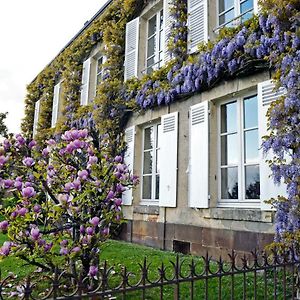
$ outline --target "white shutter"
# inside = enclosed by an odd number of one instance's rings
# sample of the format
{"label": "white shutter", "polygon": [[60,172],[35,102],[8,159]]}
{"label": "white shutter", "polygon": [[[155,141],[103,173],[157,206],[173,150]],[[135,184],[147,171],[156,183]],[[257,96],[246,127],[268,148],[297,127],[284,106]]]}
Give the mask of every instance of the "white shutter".
{"label": "white shutter", "polygon": [[190,134],[189,147],[190,151],[189,166],[189,206],[199,208],[209,208],[208,195],[209,161],[209,133],[208,110],[208,101],[203,102],[190,107]]}
{"label": "white shutter", "polygon": [[83,105],[87,105],[89,100],[89,83],[90,79],[91,63],[91,58],[89,58],[83,62],[82,77],[81,95],[80,104]]}
{"label": "white shutter", "polygon": [[35,102],[34,118],[33,131],[33,138],[36,135],[38,127],[38,122],[40,110],[40,100],[39,100]]}
{"label": "white shutter", "polygon": [[254,0],[253,4],[253,8],[254,14],[258,14],[259,12],[258,4],[258,0]]}
{"label": "white shutter", "polygon": [[164,22],[163,21],[164,30],[163,55],[163,61],[164,63],[168,62],[171,58],[170,54],[168,50],[168,46],[169,38],[172,22],[172,18],[170,14],[170,10],[171,6],[170,1],[172,0],[164,0],[163,18]]}
{"label": "white shutter", "polygon": [[207,42],[208,38],[208,11],[207,7],[208,5],[207,0],[188,0],[188,48],[189,52],[195,52],[199,43],[202,42]]}
{"label": "white shutter", "polygon": [[[284,196],[286,195],[286,184],[275,185],[272,177],[270,177],[271,173],[271,170],[268,163],[265,161],[273,158],[272,151],[271,151],[266,155],[263,154],[263,151],[260,146],[260,179],[261,201],[261,210],[270,210],[272,206],[263,202],[279,195]],[[274,91],[275,86],[270,80],[258,84],[258,105],[259,127],[259,142],[261,146],[263,140],[262,137],[268,134],[267,117],[266,115],[271,102],[277,99],[285,93],[284,88],[280,88],[278,91]]]}
{"label": "white shutter", "polygon": [[139,18],[136,18],[126,24],[126,37],[125,44],[126,42],[125,49],[125,60],[124,67],[125,65],[124,75],[124,79],[125,81],[133,77],[137,77],[138,67],[138,55],[139,33]]}
{"label": "white shutter", "polygon": [[161,151],[160,181],[159,200],[159,206],[168,207],[176,207],[177,189],[177,158],[178,136],[178,112],[173,113],[162,116]]}
{"label": "white shutter", "polygon": [[52,119],[51,126],[54,127],[55,127],[57,120],[58,116],[59,100],[60,96],[61,82],[60,82],[54,86],[54,94],[53,98],[52,113]]}
{"label": "white shutter", "polygon": [[[126,152],[124,157],[124,161],[126,165],[127,165],[129,169],[131,174],[133,174],[134,156],[134,152],[135,132],[135,127],[133,126],[125,130],[125,139],[127,146]],[[122,199],[123,205],[131,205],[132,203],[132,189],[129,189],[122,193]]]}

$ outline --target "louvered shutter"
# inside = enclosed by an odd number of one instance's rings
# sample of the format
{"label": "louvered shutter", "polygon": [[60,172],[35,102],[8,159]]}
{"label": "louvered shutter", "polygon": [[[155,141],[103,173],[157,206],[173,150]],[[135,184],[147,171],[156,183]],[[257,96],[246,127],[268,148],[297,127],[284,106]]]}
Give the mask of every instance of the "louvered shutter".
{"label": "louvered shutter", "polygon": [[177,158],[178,136],[178,112],[173,113],[162,116],[162,123],[161,146],[161,155],[160,178],[159,201],[159,206],[168,207],[176,207],[177,191]]}
{"label": "louvered shutter", "polygon": [[163,48],[164,46],[163,53],[163,57],[164,63],[168,62],[171,58],[168,48],[169,37],[171,29],[172,22],[172,18],[170,14],[170,9],[171,7],[170,0],[164,0],[163,18],[164,20],[164,39]]}
{"label": "louvered shutter", "polygon": [[60,95],[61,83],[59,83],[55,85],[54,90],[53,102],[52,109],[52,119],[51,126],[54,127],[55,127],[57,121],[58,115],[59,101]]}
{"label": "louvered shutter", "polygon": [[[124,161],[126,165],[127,165],[129,169],[131,174],[133,174],[134,156],[134,152],[135,132],[135,127],[133,126],[125,130],[125,139],[127,146],[126,152],[124,157]],[[122,193],[122,199],[123,205],[132,205],[132,189],[129,189]]]}
{"label": "louvered shutter", "polygon": [[[271,206],[263,202],[279,195],[284,196],[286,195],[286,185],[282,183],[281,185],[275,185],[271,176],[271,170],[266,160],[269,160],[273,158],[272,151],[269,151],[267,156],[263,154],[263,150],[260,148],[260,178],[261,200],[261,210],[270,210]],[[263,136],[267,135],[268,131],[266,114],[270,104],[284,94],[285,90],[282,88],[277,91],[273,91],[275,86],[270,80],[258,84],[258,104],[259,126],[259,142],[261,146],[263,140]]]}
{"label": "louvered shutter", "polygon": [[125,60],[124,67],[125,65],[124,75],[124,79],[125,81],[133,77],[137,77],[138,67],[138,54],[139,32],[139,18],[136,18],[126,24],[126,37],[125,44],[126,42],[125,49]]}
{"label": "louvered shutter", "polygon": [[38,102],[37,100],[35,104],[34,117],[33,132],[33,138],[36,135],[38,127],[38,123],[40,108],[40,100],[38,100]]}
{"label": "louvered shutter", "polygon": [[188,0],[188,49],[190,53],[196,51],[197,47],[200,42],[206,42],[208,39],[208,11],[207,7],[208,5],[207,0]]}
{"label": "louvered shutter", "polygon": [[80,104],[83,105],[87,105],[89,100],[89,86],[91,67],[91,58],[89,58],[83,62],[82,77],[81,93]]}
{"label": "louvered shutter", "polygon": [[190,108],[190,132],[189,149],[190,153],[189,164],[189,206],[199,208],[208,208],[209,206],[208,198],[209,158],[209,133],[208,110],[208,101],[195,105]]}

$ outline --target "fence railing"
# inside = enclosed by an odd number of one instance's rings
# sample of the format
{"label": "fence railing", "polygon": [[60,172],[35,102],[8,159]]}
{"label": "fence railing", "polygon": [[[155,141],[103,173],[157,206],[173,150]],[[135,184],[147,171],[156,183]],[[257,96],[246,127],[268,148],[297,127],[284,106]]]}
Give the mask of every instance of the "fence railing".
{"label": "fence railing", "polygon": [[215,261],[208,255],[201,257],[188,259],[177,256],[175,260],[168,263],[163,263],[159,266],[153,266],[146,257],[141,264],[133,263],[132,269],[122,266],[111,266],[106,262],[99,266],[98,275],[94,277],[78,278],[66,271],[62,272],[56,271],[53,275],[33,274],[20,281],[11,274],[0,282],[0,299],[55,299],[59,300],[70,299],[208,299],[297,299],[297,292],[299,288],[299,275],[300,259],[292,249],[280,255],[274,251],[270,253],[259,253],[255,251],[249,256],[238,257],[235,252],[230,253],[227,262],[220,259]]}

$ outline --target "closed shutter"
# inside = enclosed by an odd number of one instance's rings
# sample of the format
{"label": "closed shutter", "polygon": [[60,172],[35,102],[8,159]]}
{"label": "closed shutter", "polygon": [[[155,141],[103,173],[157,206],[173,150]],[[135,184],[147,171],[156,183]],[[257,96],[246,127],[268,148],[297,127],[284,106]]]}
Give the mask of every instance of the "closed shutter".
{"label": "closed shutter", "polygon": [[138,54],[139,32],[139,18],[136,18],[126,24],[126,37],[125,44],[126,42],[125,49],[125,62],[124,79],[125,81],[133,77],[137,77],[138,67]]}
{"label": "closed shutter", "polygon": [[208,38],[208,11],[207,7],[208,5],[207,0],[188,0],[188,49],[190,53],[196,51],[199,43],[203,42],[207,42]]}
{"label": "closed shutter", "polygon": [[172,18],[170,14],[170,6],[171,8],[170,0],[164,0],[163,18],[164,20],[164,31],[163,56],[163,63],[164,63],[168,62],[171,58],[170,53],[168,50],[168,45],[172,22]]}
{"label": "closed shutter", "polygon": [[[260,149],[260,178],[261,200],[261,210],[270,210],[272,206],[263,202],[279,195],[284,196],[286,195],[286,184],[275,185],[272,177],[270,177],[271,173],[271,170],[268,163],[265,161],[273,158],[272,151],[269,151],[267,155],[264,155],[262,149]],[[268,135],[267,117],[266,115],[270,104],[284,94],[285,90],[282,88],[277,91],[273,91],[275,86],[270,80],[258,84],[258,104],[259,126],[259,142],[261,146],[263,140],[263,136]]]}
{"label": "closed shutter", "polygon": [[81,105],[87,105],[89,101],[89,83],[90,79],[91,63],[91,58],[89,58],[83,62],[82,77],[81,95],[80,102]]}
{"label": "closed shutter", "polygon": [[51,126],[54,127],[55,127],[57,120],[58,116],[59,100],[60,96],[61,82],[59,82],[59,83],[55,85],[54,90],[53,102],[52,109],[52,119]]}
{"label": "closed shutter", "polygon": [[159,206],[168,207],[176,207],[177,191],[177,159],[178,137],[178,112],[173,113],[162,116],[162,125],[161,148],[161,152],[160,179],[159,202]]}
{"label": "closed shutter", "polygon": [[[132,176],[133,173],[134,157],[134,152],[135,132],[135,127],[133,126],[125,130],[125,139],[127,147],[124,159],[125,164],[127,165]],[[122,199],[123,205],[132,205],[132,189],[128,189],[122,193]]]}
{"label": "closed shutter", "polygon": [[38,127],[38,123],[40,108],[40,100],[38,100],[38,102],[37,100],[35,104],[34,117],[33,132],[33,138],[36,135]]}
{"label": "closed shutter", "polygon": [[209,133],[208,110],[208,101],[195,105],[190,108],[190,134],[189,147],[190,151],[189,166],[189,206],[199,208],[209,208],[208,193],[209,163]]}

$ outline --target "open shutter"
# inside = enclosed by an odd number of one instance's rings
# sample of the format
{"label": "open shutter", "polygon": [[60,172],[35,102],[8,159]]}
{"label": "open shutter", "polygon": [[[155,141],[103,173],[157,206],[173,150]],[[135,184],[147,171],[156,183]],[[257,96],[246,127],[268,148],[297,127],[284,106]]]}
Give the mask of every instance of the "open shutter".
{"label": "open shutter", "polygon": [[178,136],[178,112],[173,113],[162,116],[162,126],[161,149],[161,153],[160,180],[159,201],[159,205],[165,207],[176,207],[177,189],[177,158]]}
{"label": "open shutter", "polygon": [[54,94],[53,98],[52,113],[52,119],[51,126],[54,127],[55,127],[57,121],[58,115],[59,102],[60,94],[61,84],[60,82],[54,86]]}
{"label": "open shutter", "polygon": [[82,77],[81,95],[80,102],[81,105],[87,105],[89,100],[89,83],[90,79],[91,63],[91,58],[89,58],[83,62]]}
{"label": "open shutter", "polygon": [[189,147],[190,151],[189,166],[189,206],[199,208],[209,208],[208,194],[209,156],[209,133],[208,110],[208,101],[203,102],[190,107],[190,134]]}
{"label": "open shutter", "polygon": [[253,4],[253,8],[254,14],[258,14],[259,12],[258,4],[258,0],[254,0]]}
{"label": "open shutter", "polygon": [[190,53],[196,51],[199,43],[208,41],[208,11],[207,7],[208,5],[207,0],[188,0],[188,49]]}
{"label": "open shutter", "polygon": [[126,24],[126,37],[125,44],[126,42],[125,49],[125,62],[124,79],[125,81],[133,77],[137,77],[138,67],[138,54],[139,32],[139,18],[136,18]]}
{"label": "open shutter", "polygon": [[40,100],[38,100],[38,102],[37,100],[35,104],[34,117],[33,132],[33,138],[36,135],[38,127],[38,123],[40,108]]}
{"label": "open shutter", "polygon": [[[131,174],[133,174],[134,154],[135,131],[135,127],[133,126],[125,130],[125,139],[127,146],[126,152],[124,157],[124,161],[126,165],[127,165],[129,169]],[[133,199],[132,193],[132,189],[129,189],[122,193],[122,199],[123,205],[132,205],[132,197]]]}
{"label": "open shutter", "polygon": [[[275,185],[272,177],[270,177],[271,173],[271,169],[266,161],[273,158],[272,151],[269,151],[267,156],[263,154],[263,151],[260,147],[260,178],[261,200],[261,210],[270,210],[271,206],[263,201],[270,199],[279,195],[284,196],[286,195],[286,184]],[[275,86],[270,80],[258,84],[258,104],[259,126],[259,142],[261,146],[264,137],[268,132],[267,119],[266,115],[270,104],[284,94],[285,90],[282,88],[277,91],[273,91]]]}
{"label": "open shutter", "polygon": [[171,58],[170,54],[168,50],[168,46],[170,31],[171,31],[172,19],[170,13],[170,6],[171,8],[170,0],[164,0],[163,18],[164,22],[164,31],[163,56],[164,63],[168,62]]}

